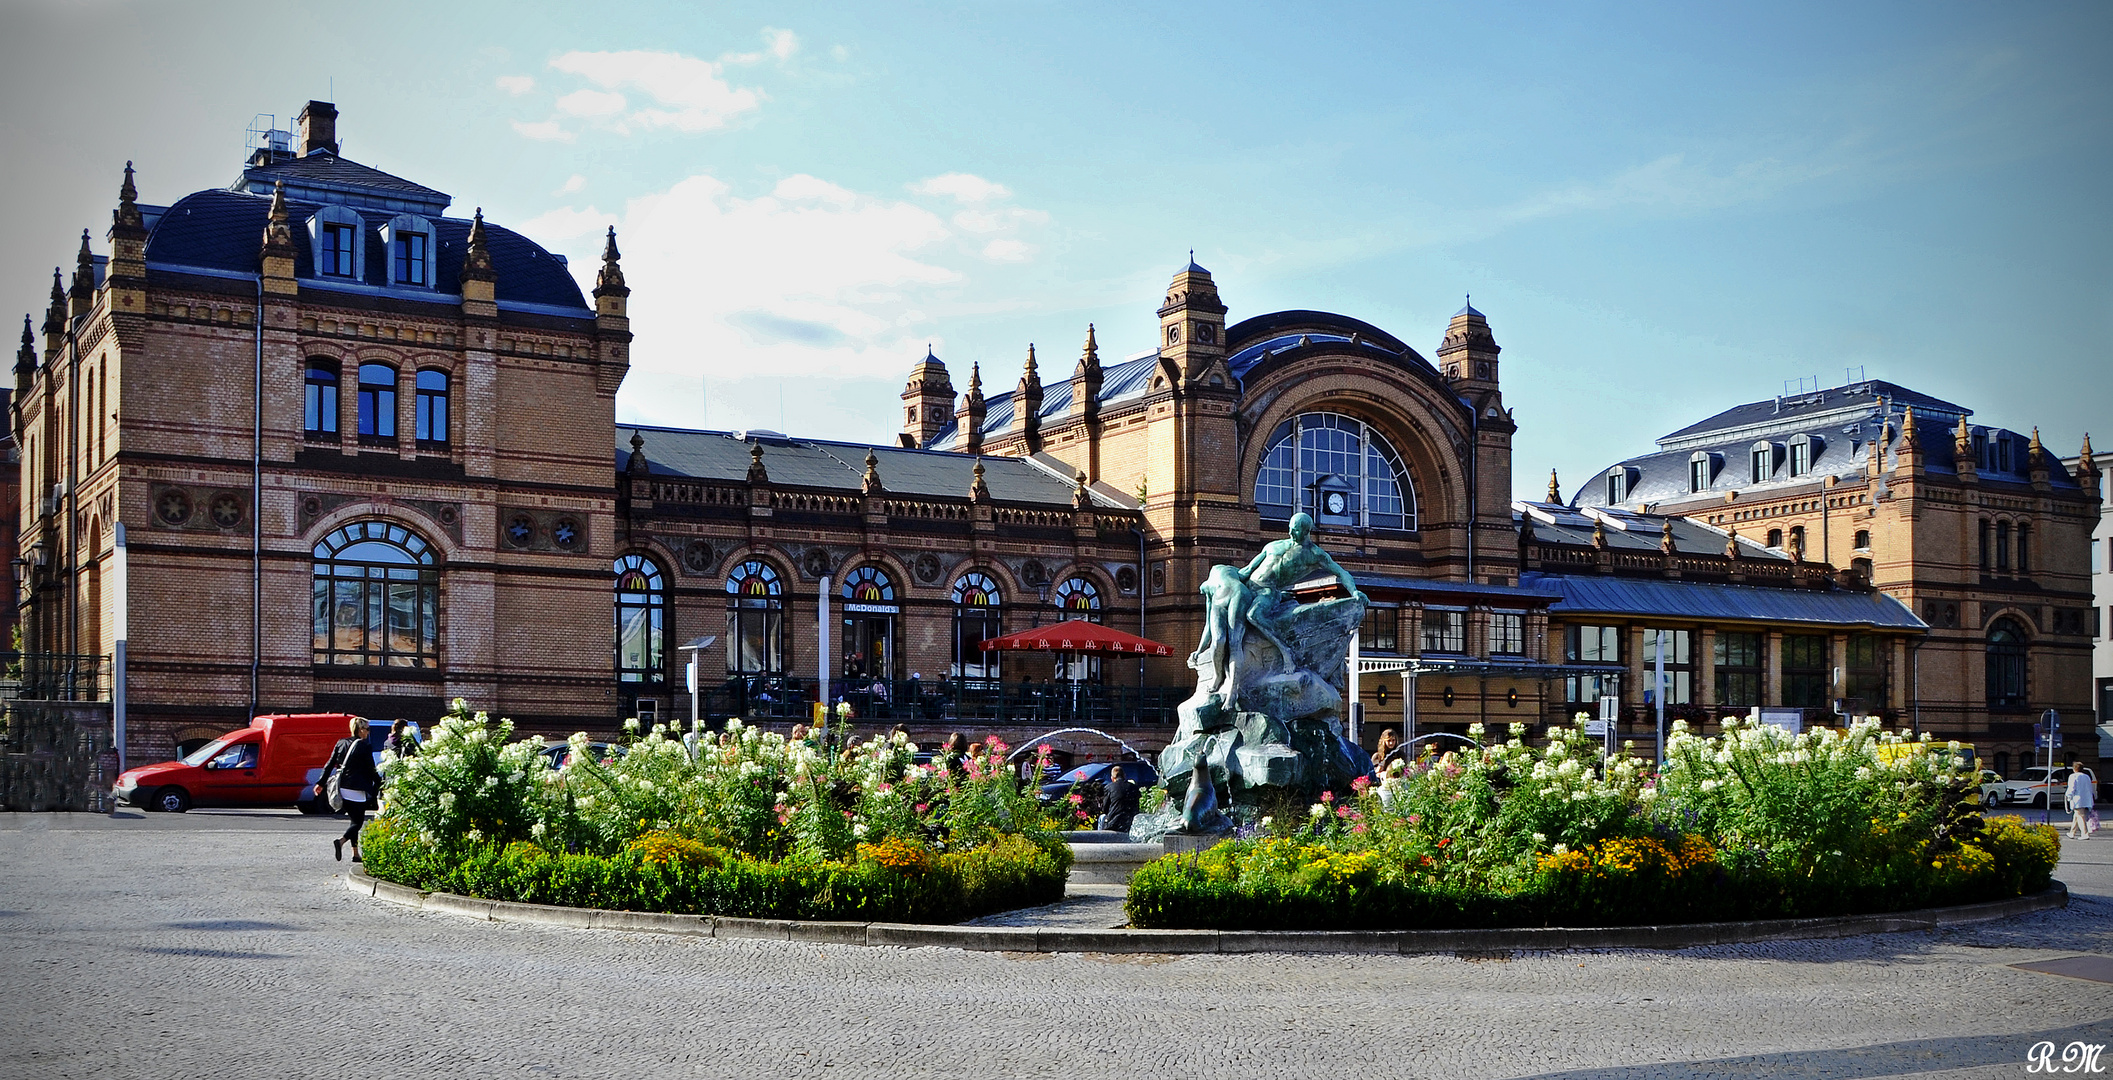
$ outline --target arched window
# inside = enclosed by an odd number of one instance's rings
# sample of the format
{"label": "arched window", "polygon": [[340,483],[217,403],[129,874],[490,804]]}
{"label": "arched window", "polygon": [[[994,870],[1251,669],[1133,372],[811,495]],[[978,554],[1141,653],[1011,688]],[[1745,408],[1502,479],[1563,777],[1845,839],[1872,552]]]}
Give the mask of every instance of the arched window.
{"label": "arched window", "polygon": [[730,673],[739,675],[780,674],[784,672],[782,581],[772,566],[759,560],[748,560],[739,565],[727,578],[728,606],[728,639],[727,656]]}
{"label": "arched window", "polygon": [[1750,483],[1760,483],[1770,478],[1773,474],[1775,462],[1775,449],[1772,443],[1764,441],[1753,445],[1750,450]]}
{"label": "arched window", "polygon": [[1611,505],[1619,504],[1627,499],[1629,487],[1627,469],[1621,466],[1617,466],[1606,475],[1607,502]]}
{"label": "arched window", "polygon": [[655,563],[642,555],[628,554],[614,560],[615,590],[615,644],[619,681],[629,683],[657,683],[665,680],[664,633],[667,601],[663,573]]}
{"label": "arched window", "polygon": [[338,366],[334,361],[318,360],[307,361],[304,394],[304,434],[312,438],[335,439],[338,432]]}
{"label": "arched window", "polygon": [[2021,626],[2013,618],[2006,617],[1995,620],[1988,631],[1986,650],[1986,694],[1988,707],[2023,707],[2026,702],[2026,636]]}
{"label": "arched window", "polygon": [[853,569],[845,576],[840,592],[843,610],[841,639],[843,669],[846,677],[893,679],[899,675],[896,653],[893,643],[895,620],[901,611],[896,588],[890,575],[881,567],[869,565]]}
{"label": "arched window", "polygon": [[359,436],[373,439],[394,440],[396,436],[396,406],[397,398],[395,369],[384,364],[368,363],[359,367],[358,408]]}
{"label": "arched window", "polygon": [[2030,572],[2031,560],[2030,547],[2031,527],[2028,523],[2020,522],[2016,528],[2016,570],[2021,576]]}
{"label": "arched window", "polygon": [[1856,550],[1868,550],[1871,546],[1871,533],[1867,530],[1857,530],[1854,535],[1853,546]]}
{"label": "arched window", "polygon": [[1784,537],[1782,529],[1770,529],[1767,533],[1767,546],[1771,548],[1782,548]]}
{"label": "arched window", "polygon": [[1995,569],[2001,573],[2011,570],[2011,542],[2012,524],[2007,521],[1998,521],[1995,526]]}
{"label": "arched window", "polygon": [[438,666],[439,577],[434,550],[421,536],[403,526],[384,521],[362,521],[335,530],[313,547],[313,648],[315,664],[433,668]]}
{"label": "arched window", "polygon": [[1789,445],[1789,475],[1793,477],[1803,476],[1811,471],[1821,445],[1820,440],[1808,435],[1799,435],[1792,438]]}
{"label": "arched window", "polygon": [[953,673],[957,678],[1000,678],[999,653],[981,650],[982,641],[1002,635],[1002,594],[996,583],[983,572],[969,572],[957,580],[952,589],[953,613]]}
{"label": "arched window", "polygon": [[446,372],[432,369],[418,371],[415,378],[415,438],[420,443],[436,446],[445,446],[449,441],[449,380]]}
{"label": "arched window", "polygon": [[[1356,418],[1332,413],[1310,413],[1282,422],[1267,440],[1253,494],[1264,521],[1283,522],[1301,510],[1323,519],[1345,520],[1354,527],[1406,531],[1418,529],[1414,486],[1398,455],[1380,432]],[[1329,477],[1342,482],[1324,493],[1318,489]],[[1315,497],[1326,495],[1329,505],[1315,506]]]}
{"label": "arched window", "polygon": [[1101,621],[1100,613],[1102,604],[1100,591],[1092,581],[1081,576],[1074,576],[1061,583],[1057,588],[1053,597],[1065,620],[1083,620],[1097,623]]}

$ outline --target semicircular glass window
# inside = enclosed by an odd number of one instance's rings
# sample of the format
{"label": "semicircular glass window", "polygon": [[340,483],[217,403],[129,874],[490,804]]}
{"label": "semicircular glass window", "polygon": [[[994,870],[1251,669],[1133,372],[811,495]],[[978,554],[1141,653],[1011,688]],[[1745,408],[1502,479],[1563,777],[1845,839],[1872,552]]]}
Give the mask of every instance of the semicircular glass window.
{"label": "semicircular glass window", "polygon": [[1300,510],[1320,516],[1315,505],[1325,481],[1336,480],[1348,487],[1345,511],[1357,527],[1391,531],[1417,531],[1417,508],[1413,485],[1400,457],[1382,433],[1358,419],[1334,413],[1307,413],[1281,423],[1267,439],[1253,494],[1264,522],[1283,522]]}
{"label": "semicircular glass window", "polygon": [[430,668],[438,666],[439,577],[435,552],[423,537],[404,526],[384,521],[361,521],[336,529],[313,546],[313,662],[319,665],[369,665]]}

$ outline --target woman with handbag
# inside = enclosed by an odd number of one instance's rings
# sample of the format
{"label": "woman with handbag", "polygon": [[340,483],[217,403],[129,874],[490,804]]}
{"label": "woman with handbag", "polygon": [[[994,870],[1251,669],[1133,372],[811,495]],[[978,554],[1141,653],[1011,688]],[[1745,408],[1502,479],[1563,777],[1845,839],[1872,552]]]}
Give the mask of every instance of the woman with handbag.
{"label": "woman with handbag", "polygon": [[364,718],[354,717],[348,723],[348,737],[336,743],[315,790],[317,795],[326,798],[333,810],[343,809],[350,819],[346,832],[332,843],[336,860],[342,861],[344,844],[352,843],[354,862],[360,862],[359,834],[380,787],[380,780],[367,739],[368,723]]}

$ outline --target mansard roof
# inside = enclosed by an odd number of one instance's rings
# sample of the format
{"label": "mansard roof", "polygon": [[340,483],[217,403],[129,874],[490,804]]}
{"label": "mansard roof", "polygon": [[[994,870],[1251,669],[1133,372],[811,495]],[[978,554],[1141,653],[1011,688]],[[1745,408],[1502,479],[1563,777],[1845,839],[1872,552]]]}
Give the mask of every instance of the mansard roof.
{"label": "mansard roof", "polygon": [[270,195],[275,184],[284,183],[289,198],[333,203],[430,216],[442,214],[453,201],[450,195],[323,150],[304,157],[285,157],[247,166],[228,190]]}
{"label": "mansard roof", "polygon": [[[219,190],[197,191],[165,209],[143,207],[151,227],[146,254],[149,271],[253,278],[260,270],[260,247],[271,200],[267,192]],[[302,288],[459,305],[458,279],[471,221],[429,215],[435,231],[435,288],[390,285],[380,229],[403,210],[379,209],[365,205],[338,203],[363,219],[366,249],[364,280],[316,277],[307,222],[325,203],[291,197],[287,201],[297,253],[296,277]],[[591,319],[592,311],[562,259],[526,237],[486,221],[486,240],[497,274],[497,299],[501,309]]]}

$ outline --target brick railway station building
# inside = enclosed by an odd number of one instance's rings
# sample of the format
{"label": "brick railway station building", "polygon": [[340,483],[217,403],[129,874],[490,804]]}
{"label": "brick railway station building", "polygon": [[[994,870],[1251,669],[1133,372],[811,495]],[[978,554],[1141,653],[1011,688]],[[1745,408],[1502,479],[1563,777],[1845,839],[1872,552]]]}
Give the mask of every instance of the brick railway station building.
{"label": "brick railway station building", "polygon": [[[1192,260],[1168,284],[1152,346],[1104,364],[1091,326],[1068,373],[1044,379],[1032,345],[1019,384],[988,395],[973,363],[963,392],[936,355],[912,366],[895,445],[617,424],[613,400],[629,366],[628,292],[613,231],[589,291],[556,255],[492,222],[447,216],[452,197],[339,156],[333,105],[311,101],[293,132],[256,149],[232,184],[158,206],[140,202],[129,165],[102,256],[85,233],[70,282],[56,274],[40,343],[26,330],[16,369],[13,426],[21,457],[19,612],[31,656],[110,656],[125,628],[129,756],[148,762],[262,712],[326,709],[427,720],[455,696],[545,733],[611,729],[622,716],[688,716],[684,665],[696,655],[706,717],[740,712],[788,724],[817,698],[853,700],[868,724],[907,723],[922,740],[954,727],[1022,739],[1059,726],[1096,726],[1147,752],[1168,738],[1204,610],[1197,589],[1212,563],[1243,563],[1300,511],[1373,597],[1361,657],[1417,661],[1416,713],[1431,729],[1562,719],[1603,692],[1623,695],[1625,731],[1644,722],[1643,639],[1663,631],[1676,656],[1668,704],[1692,710],[1805,703],[1817,724],[1837,700],[1972,736],[1986,714],[1962,680],[1932,671],[1930,641],[1983,619],[1992,577],[1947,584],[1940,607],[1889,584],[1927,550],[1882,542],[1869,569],[1759,542],[1755,527],[1658,496],[1649,514],[1625,491],[1608,506],[1516,502],[1498,347],[1486,316],[1463,307],[1429,359],[1392,333],[1345,315],[1297,309],[1230,321],[1213,275]],[[2041,645],[2068,604],[2070,541],[2097,477],[2020,446],[2018,479],[1989,477],[1980,490],[2031,503],[2004,515],[2033,524],[2045,615],[2026,611],[2032,706],[2051,688],[2063,709],[2087,708],[2088,644]],[[1174,646],[1166,659],[983,652],[984,638],[1071,618],[1091,619]],[[1960,475],[1913,452],[1866,484],[1893,485],[1884,512]],[[1366,742],[1402,714],[1401,679],[1362,677]],[[1857,682],[1814,691],[1811,638]],[[1108,744],[1067,736],[1063,752],[1106,755]],[[1563,674],[1563,664],[1622,665],[1606,677]]]}

